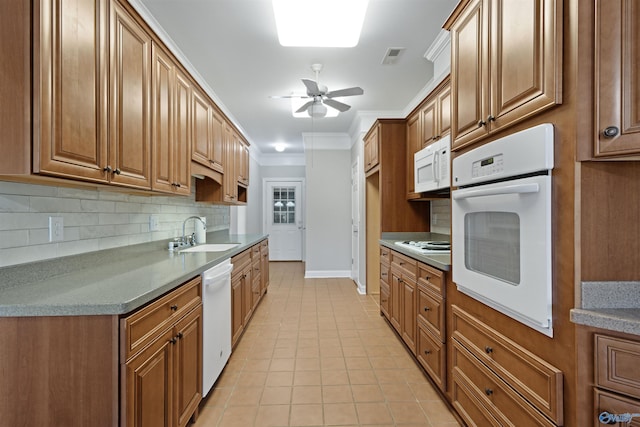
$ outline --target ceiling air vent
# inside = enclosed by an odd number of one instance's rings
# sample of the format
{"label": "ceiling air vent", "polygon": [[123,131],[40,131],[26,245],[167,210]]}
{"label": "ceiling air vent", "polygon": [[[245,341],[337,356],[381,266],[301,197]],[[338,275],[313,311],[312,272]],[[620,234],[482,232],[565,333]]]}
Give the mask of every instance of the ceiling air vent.
{"label": "ceiling air vent", "polygon": [[402,54],[406,48],[400,47],[397,47],[393,48],[388,48],[382,61],[382,64],[392,64],[396,63],[398,59]]}

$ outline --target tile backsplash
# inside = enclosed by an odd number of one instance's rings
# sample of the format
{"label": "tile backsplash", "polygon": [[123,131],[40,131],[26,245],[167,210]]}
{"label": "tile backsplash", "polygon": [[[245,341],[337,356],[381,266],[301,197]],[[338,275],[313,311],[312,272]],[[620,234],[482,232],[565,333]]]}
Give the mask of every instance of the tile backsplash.
{"label": "tile backsplash", "polygon": [[451,203],[450,199],[444,199],[440,200],[431,200],[431,232],[451,235]]}
{"label": "tile backsplash", "polygon": [[[183,220],[192,215],[207,217],[207,231],[228,229],[230,221],[229,207],[195,202],[194,192],[190,196],[136,195],[105,188],[71,188],[0,181],[0,267],[135,244],[168,239],[181,235]],[[49,243],[49,216],[63,217],[64,241]],[[149,223],[151,214],[158,219],[158,231],[150,231]],[[194,232],[194,220],[187,223],[187,232]]]}

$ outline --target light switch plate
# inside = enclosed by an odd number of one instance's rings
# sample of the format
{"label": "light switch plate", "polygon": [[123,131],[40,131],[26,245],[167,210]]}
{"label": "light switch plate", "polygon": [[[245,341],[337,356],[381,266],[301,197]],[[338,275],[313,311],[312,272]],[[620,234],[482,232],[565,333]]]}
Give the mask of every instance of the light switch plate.
{"label": "light switch plate", "polygon": [[149,218],[149,231],[158,231],[159,229],[159,220],[157,215],[150,215]]}
{"label": "light switch plate", "polygon": [[64,240],[64,232],[63,217],[59,217],[49,216],[49,242],[55,242]]}

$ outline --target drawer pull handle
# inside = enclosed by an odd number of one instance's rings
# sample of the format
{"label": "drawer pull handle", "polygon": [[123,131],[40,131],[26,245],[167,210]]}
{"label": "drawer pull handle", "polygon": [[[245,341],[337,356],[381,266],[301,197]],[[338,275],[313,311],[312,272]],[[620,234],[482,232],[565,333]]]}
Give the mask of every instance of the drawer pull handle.
{"label": "drawer pull handle", "polygon": [[174,305],[176,304],[172,305],[171,304],[170,309],[173,311],[177,311],[178,307],[178,305]]}
{"label": "drawer pull handle", "polygon": [[387,303],[387,301],[389,300],[386,299],[382,300],[382,303]]}
{"label": "drawer pull handle", "polygon": [[610,126],[606,128],[605,128],[603,132],[603,136],[607,138],[612,138],[618,135],[619,131],[619,129],[615,126]]}
{"label": "drawer pull handle", "polygon": [[485,352],[488,354],[492,353],[493,352],[493,348],[489,346],[486,346],[485,348]]}
{"label": "drawer pull handle", "polygon": [[424,351],[425,355],[427,355],[431,354],[431,351],[430,350],[426,350]]}
{"label": "drawer pull handle", "polygon": [[493,394],[493,390],[489,388],[485,388],[485,390],[484,390],[486,395],[489,396]]}
{"label": "drawer pull handle", "polygon": [[424,308],[425,313],[426,312],[430,311],[430,308],[426,306]]}
{"label": "drawer pull handle", "polygon": [[425,280],[428,281],[430,281],[431,277],[429,276],[425,276]]}

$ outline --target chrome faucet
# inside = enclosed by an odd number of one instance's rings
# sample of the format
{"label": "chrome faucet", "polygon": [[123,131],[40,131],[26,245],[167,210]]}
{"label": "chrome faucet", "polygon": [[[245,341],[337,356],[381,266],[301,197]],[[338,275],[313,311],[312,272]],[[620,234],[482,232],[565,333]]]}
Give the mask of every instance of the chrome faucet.
{"label": "chrome faucet", "polygon": [[195,233],[188,237],[186,236],[185,227],[188,220],[193,219],[200,221],[203,225],[203,226],[206,231],[206,224],[200,217],[196,216],[191,216],[184,220],[182,230],[181,245],[185,246],[188,245],[192,246],[196,244],[195,239]]}

